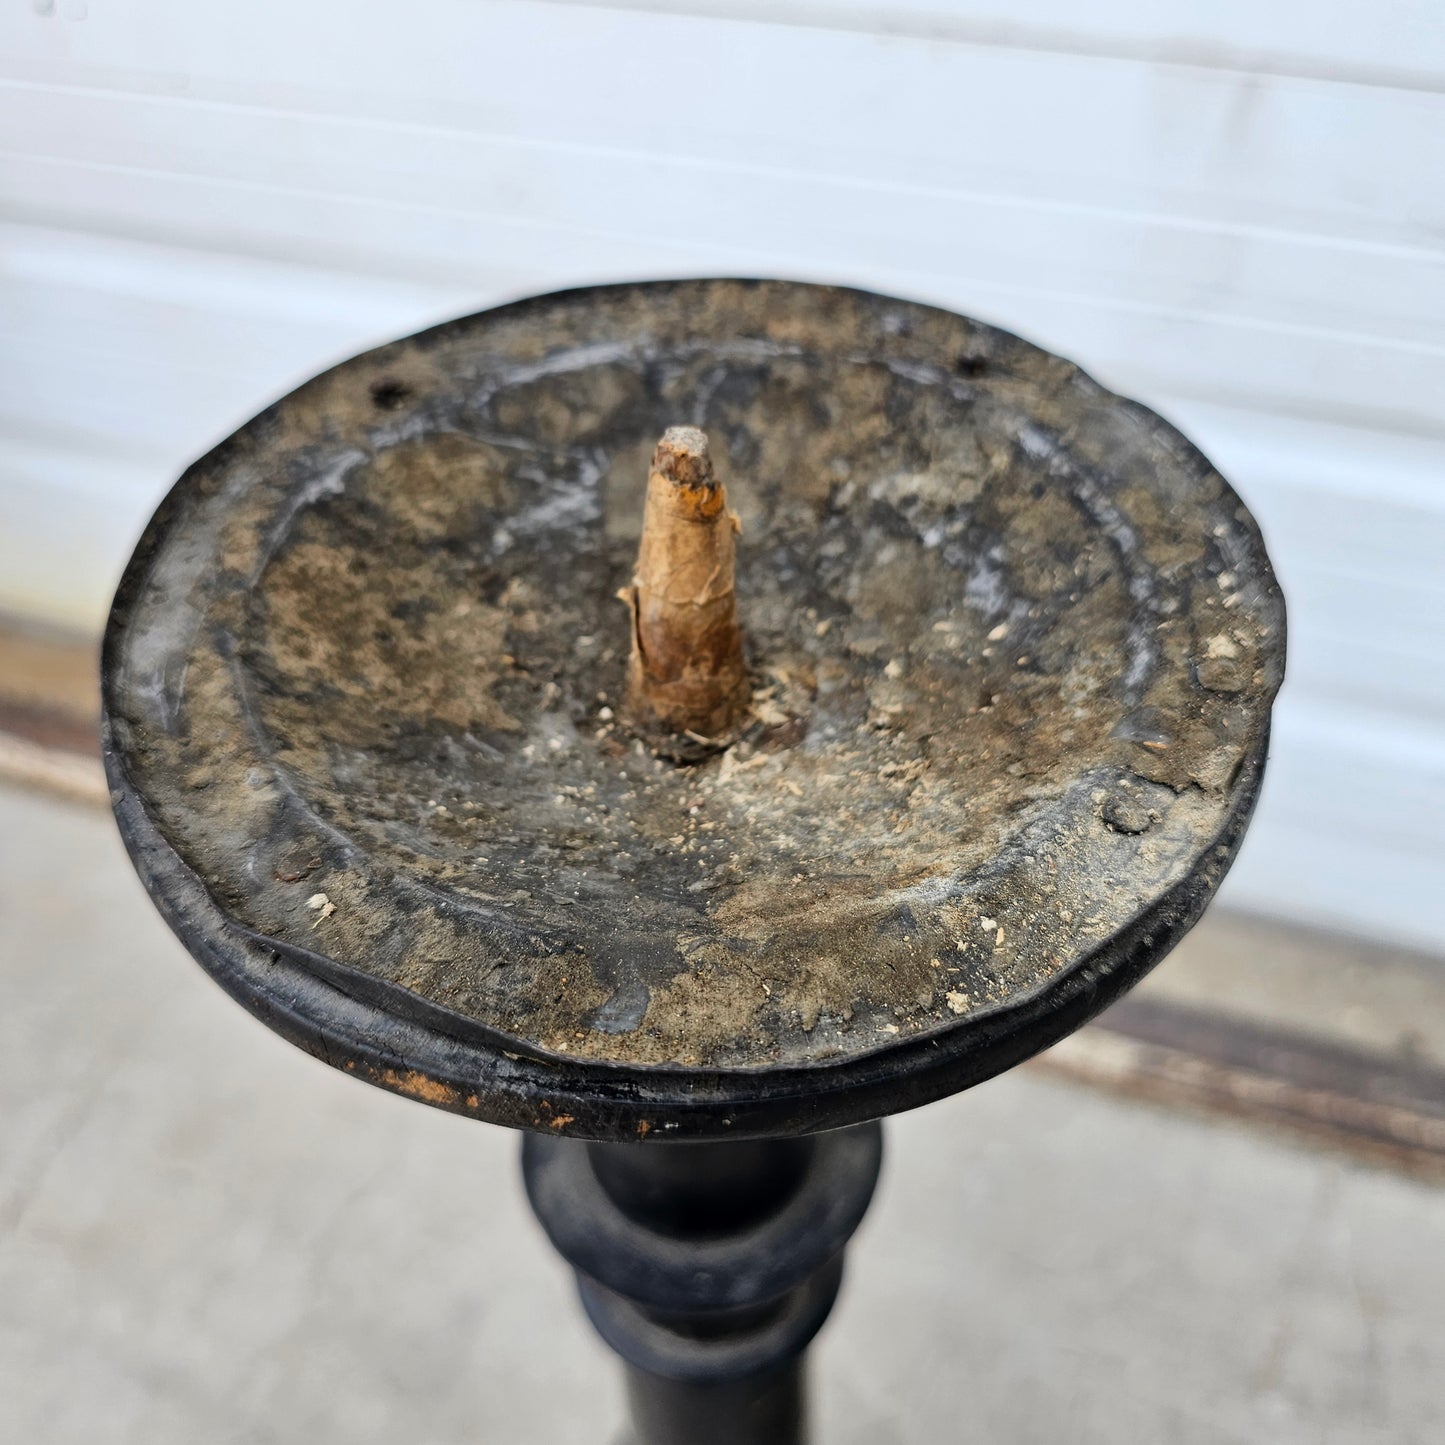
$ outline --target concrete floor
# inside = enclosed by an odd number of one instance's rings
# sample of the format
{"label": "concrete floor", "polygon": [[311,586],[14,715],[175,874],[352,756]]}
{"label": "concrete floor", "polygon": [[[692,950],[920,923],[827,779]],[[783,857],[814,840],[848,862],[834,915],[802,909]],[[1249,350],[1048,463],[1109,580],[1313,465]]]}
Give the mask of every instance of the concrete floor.
{"label": "concrete floor", "polygon": [[[153,914],[102,813],[0,790],[0,1439],[62,1445],[224,1445],[229,1442],[597,1445],[615,1438],[621,1398],[609,1360],[581,1323],[567,1277],[527,1215],[515,1172],[516,1139],[360,1086],[278,1042],[205,980]],[[1060,1084],[1028,1069],[892,1123],[882,1193],[853,1248],[843,1302],[817,1348],[818,1445],[881,1445],[942,1440],[1406,1445],[1445,1440],[1445,1191],[1235,1125],[1182,1116]]]}

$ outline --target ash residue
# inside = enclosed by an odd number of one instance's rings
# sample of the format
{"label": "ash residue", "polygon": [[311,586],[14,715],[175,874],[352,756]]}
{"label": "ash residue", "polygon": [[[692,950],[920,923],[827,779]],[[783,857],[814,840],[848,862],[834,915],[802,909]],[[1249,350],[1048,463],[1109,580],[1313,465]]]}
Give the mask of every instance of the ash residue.
{"label": "ash residue", "polygon": [[[256,931],[392,983],[531,1048],[627,1063],[744,1066],[828,1060],[966,1021],[1041,984],[1135,917],[1204,856],[1230,815],[1238,770],[1259,752],[1279,671],[1282,615],[1262,548],[1236,497],[1156,417],[1113,400],[1067,364],[960,318],[843,292],[694,282],[686,287],[620,291],[583,314],[558,301],[451,328],[352,362],[290,399],[253,441],[197,479],[165,545],[187,556],[184,609],[160,579],[131,632],[136,666],[119,710],[131,765],[169,837],[231,915]],[[612,595],[630,574],[648,452],[664,426],[701,424],[743,522],[737,591],[754,679],[754,721],[744,740],[718,758],[684,769],[655,758],[618,724],[628,618]]]}

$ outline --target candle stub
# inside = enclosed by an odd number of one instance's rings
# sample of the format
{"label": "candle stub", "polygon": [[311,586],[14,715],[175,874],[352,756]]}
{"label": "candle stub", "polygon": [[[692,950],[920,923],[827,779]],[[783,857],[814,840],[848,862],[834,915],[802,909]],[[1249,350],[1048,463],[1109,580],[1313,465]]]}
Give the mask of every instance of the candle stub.
{"label": "candle stub", "polygon": [[740,527],[714,470],[705,433],[693,426],[668,427],[655,451],[648,480],[642,533],[633,583],[619,594],[632,611],[632,638],[627,687],[627,712],[633,726],[661,749],[687,754],[688,746],[722,745],[747,713],[750,691],[735,603],[734,579],[735,537]]}

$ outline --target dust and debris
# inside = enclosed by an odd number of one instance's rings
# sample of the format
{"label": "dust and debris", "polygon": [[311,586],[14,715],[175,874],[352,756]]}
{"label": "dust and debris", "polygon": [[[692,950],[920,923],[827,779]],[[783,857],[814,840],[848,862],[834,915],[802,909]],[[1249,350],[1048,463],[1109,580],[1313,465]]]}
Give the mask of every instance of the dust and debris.
{"label": "dust and debris", "polygon": [[[1209,851],[1234,814],[1238,782],[1261,754],[1282,657],[1282,608],[1256,530],[1224,482],[1160,420],[1111,396],[1067,363],[966,319],[912,306],[906,333],[883,328],[879,301],[856,293],[750,282],[596,291],[583,306],[559,297],[463,322],[351,362],[297,392],[190,473],[160,519],[108,702],[123,760],[163,832],[228,918],[280,943],[314,951],[536,1052],[637,1065],[737,1068],[829,1062],[965,1023],[1039,987],[1147,910]],[[665,426],[702,425],[743,526],[736,584],[753,685],[750,725],[725,753],[679,768],[640,746],[616,715],[630,639],[614,594],[630,578],[650,449]],[[316,889],[298,920],[296,881]]]}
{"label": "dust and debris", "polygon": [[336,904],[323,892],[318,892],[307,900],[307,908],[317,912],[317,917],[312,926],[313,930],[336,912]]}

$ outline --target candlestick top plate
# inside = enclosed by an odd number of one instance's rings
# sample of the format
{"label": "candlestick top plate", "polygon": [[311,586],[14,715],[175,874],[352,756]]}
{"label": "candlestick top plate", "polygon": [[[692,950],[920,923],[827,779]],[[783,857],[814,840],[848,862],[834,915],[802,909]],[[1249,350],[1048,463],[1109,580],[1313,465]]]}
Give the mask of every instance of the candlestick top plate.
{"label": "candlestick top plate", "polygon": [[[614,1139],[802,1132],[905,1108],[989,1077],[1067,1033],[1139,978],[1197,918],[1232,860],[1257,794],[1284,651],[1284,607],[1257,529],[1236,494],[1179,432],[1057,357],[980,322],[903,300],[790,282],[702,281],[615,286],[545,296],[459,320],[344,362],[272,406],[184,473],[147,528],[118,592],[103,659],[106,757],[121,832],[159,907],[198,959],[248,1009],[327,1062],[436,1105],[514,1125]],[[701,426],[739,517],[737,594],[753,688],[751,717],[733,745],[684,766],[652,755],[620,717],[629,631],[616,591],[630,581],[650,454],[664,428]]]}

